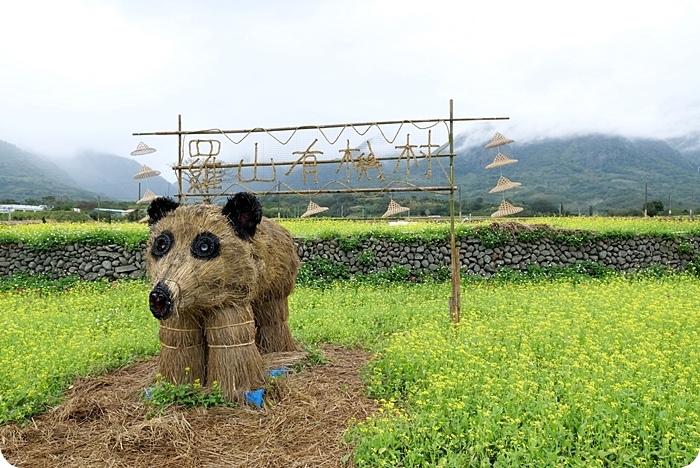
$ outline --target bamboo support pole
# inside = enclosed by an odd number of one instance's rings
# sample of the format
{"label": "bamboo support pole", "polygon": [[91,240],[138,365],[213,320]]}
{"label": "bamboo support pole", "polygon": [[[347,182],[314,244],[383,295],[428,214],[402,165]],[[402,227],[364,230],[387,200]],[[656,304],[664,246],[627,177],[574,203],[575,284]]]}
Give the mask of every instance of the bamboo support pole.
{"label": "bamboo support pole", "polygon": [[454,323],[459,323],[460,319],[460,309],[461,293],[460,286],[461,282],[460,277],[460,258],[459,253],[456,247],[455,222],[455,198],[454,200],[455,188],[454,167],[453,160],[454,156],[453,127],[453,101],[450,100],[449,108],[450,118],[449,136],[450,156],[450,235],[451,260],[452,272],[451,278],[452,288],[452,295],[450,299],[450,317]]}

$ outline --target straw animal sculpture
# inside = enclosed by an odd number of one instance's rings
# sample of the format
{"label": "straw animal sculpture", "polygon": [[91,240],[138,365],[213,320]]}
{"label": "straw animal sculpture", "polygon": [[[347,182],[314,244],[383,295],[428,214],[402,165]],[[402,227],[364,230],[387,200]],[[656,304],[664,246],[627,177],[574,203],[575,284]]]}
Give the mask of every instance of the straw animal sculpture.
{"label": "straw animal sculpture", "polygon": [[288,323],[289,310],[287,298],[292,291],[300,262],[290,233],[273,221],[263,217],[260,202],[251,194],[239,193],[229,199],[223,208],[215,205],[180,205],[172,199],[159,197],[150,204],[148,211],[151,232],[147,245],[147,271],[154,285],[148,299],[151,311],[160,323],[159,336],[162,346],[159,362],[159,373],[167,380],[177,384],[193,382],[197,378],[205,386],[217,381],[225,396],[232,400],[241,400],[244,392],[264,386],[262,353],[296,351],[296,347]]}

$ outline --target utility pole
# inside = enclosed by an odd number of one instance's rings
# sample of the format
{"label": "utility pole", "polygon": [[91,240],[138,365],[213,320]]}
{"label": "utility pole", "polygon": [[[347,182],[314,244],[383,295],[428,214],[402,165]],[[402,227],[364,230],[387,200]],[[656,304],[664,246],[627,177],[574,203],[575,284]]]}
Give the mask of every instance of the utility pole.
{"label": "utility pole", "polygon": [[648,183],[645,183],[644,200],[644,216],[646,219],[647,215],[648,195]]}

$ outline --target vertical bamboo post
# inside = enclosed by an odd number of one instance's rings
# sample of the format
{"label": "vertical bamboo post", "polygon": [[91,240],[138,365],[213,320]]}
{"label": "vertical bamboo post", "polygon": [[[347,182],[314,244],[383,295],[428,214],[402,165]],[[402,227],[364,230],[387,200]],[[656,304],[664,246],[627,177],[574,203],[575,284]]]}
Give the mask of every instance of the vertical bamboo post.
{"label": "vertical bamboo post", "polygon": [[183,153],[183,143],[182,124],[181,113],[178,116],[178,167],[177,171],[178,193],[178,203],[182,204],[183,200],[182,181],[182,177]]}
{"label": "vertical bamboo post", "polygon": [[455,222],[455,199],[454,156],[453,127],[453,100],[450,100],[449,109],[450,114],[449,137],[449,144],[450,154],[449,158],[450,170],[450,232],[451,254],[451,262],[452,272],[451,276],[452,284],[452,295],[450,298],[450,314],[451,320],[455,323],[459,323],[460,319],[460,303],[461,299],[460,280],[460,260],[459,253],[456,247]]}

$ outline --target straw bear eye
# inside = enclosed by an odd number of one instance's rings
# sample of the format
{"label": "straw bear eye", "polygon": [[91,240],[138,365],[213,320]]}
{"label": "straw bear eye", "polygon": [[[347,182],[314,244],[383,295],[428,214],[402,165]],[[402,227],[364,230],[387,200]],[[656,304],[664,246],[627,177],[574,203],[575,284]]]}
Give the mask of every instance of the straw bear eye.
{"label": "straw bear eye", "polygon": [[169,231],[165,231],[158,236],[157,236],[153,243],[151,250],[151,255],[157,259],[163,257],[171,248],[174,243],[174,238],[173,234]]}
{"label": "straw bear eye", "polygon": [[194,257],[206,260],[214,258],[219,255],[219,240],[217,236],[209,232],[204,232],[197,235],[193,241],[191,247],[191,252]]}

